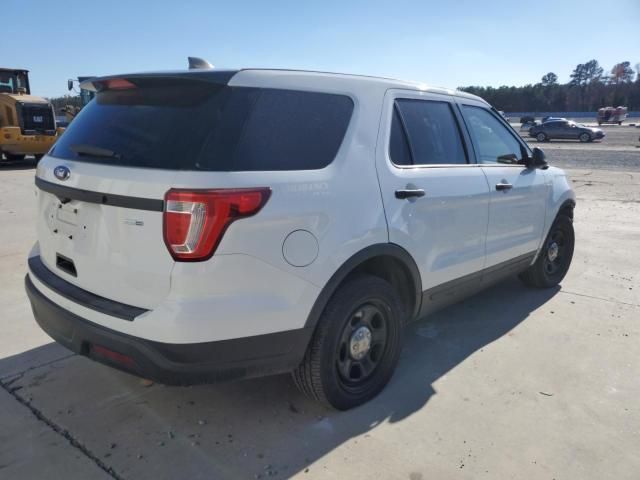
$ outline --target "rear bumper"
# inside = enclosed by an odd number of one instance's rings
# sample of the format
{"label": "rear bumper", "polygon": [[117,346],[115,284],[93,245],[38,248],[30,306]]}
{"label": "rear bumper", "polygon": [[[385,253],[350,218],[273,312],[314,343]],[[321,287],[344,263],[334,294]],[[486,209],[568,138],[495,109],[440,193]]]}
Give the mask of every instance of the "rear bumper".
{"label": "rear bumper", "polygon": [[28,274],[25,278],[25,286],[35,318],[40,327],[56,341],[72,351],[113,367],[162,383],[174,385],[183,385],[212,382],[281,373],[293,370],[301,362],[312,333],[311,329],[299,329],[235,339],[210,342],[181,344],[162,343],[125,334],[91,322],[59,306],[37,289]]}
{"label": "rear bumper", "polygon": [[23,135],[19,127],[5,127],[0,129],[0,151],[18,155],[26,154],[36,155],[45,154],[51,147],[59,137],[64,130],[59,128],[54,135],[35,134],[33,135]]}

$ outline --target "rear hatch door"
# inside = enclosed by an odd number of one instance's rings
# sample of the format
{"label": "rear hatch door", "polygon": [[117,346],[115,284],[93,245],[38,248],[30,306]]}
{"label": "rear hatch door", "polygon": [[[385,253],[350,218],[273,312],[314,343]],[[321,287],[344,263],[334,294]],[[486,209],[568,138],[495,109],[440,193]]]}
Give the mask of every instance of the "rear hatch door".
{"label": "rear hatch door", "polygon": [[163,215],[164,195],[171,187],[178,172],[194,161],[212,129],[212,119],[224,95],[225,77],[221,83],[195,75],[184,78],[142,76],[98,82],[98,95],[80,113],[38,167],[36,181],[39,213],[37,227],[41,258],[48,269],[73,284],[93,293],[125,304],[152,309],[168,295],[174,262],[165,245],[163,237]]}

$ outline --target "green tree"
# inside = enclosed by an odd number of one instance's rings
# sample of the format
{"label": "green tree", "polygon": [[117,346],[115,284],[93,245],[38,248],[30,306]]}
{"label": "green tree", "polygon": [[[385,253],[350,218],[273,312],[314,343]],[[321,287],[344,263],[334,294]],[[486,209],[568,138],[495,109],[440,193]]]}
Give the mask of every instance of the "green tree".
{"label": "green tree", "polygon": [[634,73],[633,69],[631,69],[629,61],[625,61],[615,65],[611,71],[611,78],[613,83],[617,85],[621,83],[627,83],[633,80]]}
{"label": "green tree", "polygon": [[558,77],[555,73],[551,72],[549,72],[542,77],[541,81],[543,86],[546,86],[557,85],[558,81]]}
{"label": "green tree", "polygon": [[583,65],[583,69],[584,79],[585,83],[588,84],[595,81],[600,81],[603,74],[603,68],[599,64],[597,60],[593,59]]}

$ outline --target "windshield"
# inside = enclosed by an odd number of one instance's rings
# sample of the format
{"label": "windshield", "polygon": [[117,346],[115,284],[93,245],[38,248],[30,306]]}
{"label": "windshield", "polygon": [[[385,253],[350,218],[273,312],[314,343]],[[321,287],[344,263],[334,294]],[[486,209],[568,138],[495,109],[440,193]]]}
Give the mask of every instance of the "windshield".
{"label": "windshield", "polygon": [[18,93],[18,88],[23,88],[25,91],[25,93],[29,93],[28,88],[27,75],[23,72],[9,72],[5,71],[0,73],[0,92],[7,93]]}

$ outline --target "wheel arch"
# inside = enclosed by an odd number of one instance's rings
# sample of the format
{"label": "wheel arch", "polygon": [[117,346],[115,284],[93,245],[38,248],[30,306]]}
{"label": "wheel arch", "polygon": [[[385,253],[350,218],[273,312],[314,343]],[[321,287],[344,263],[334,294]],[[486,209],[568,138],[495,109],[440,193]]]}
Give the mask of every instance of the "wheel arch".
{"label": "wheel arch", "polygon": [[417,316],[420,310],[422,295],[422,287],[420,274],[417,266],[411,255],[404,248],[392,243],[370,245],[354,254],[337,269],[326,284],[317,298],[307,318],[305,328],[315,329],[319,319],[327,304],[343,282],[353,276],[365,273],[379,276],[392,284],[408,308],[409,318],[413,319]]}
{"label": "wheel arch", "polygon": [[562,202],[557,211],[554,217],[554,221],[560,214],[564,214],[573,220],[574,216],[574,210],[577,202],[573,199],[567,199],[563,202]]}

